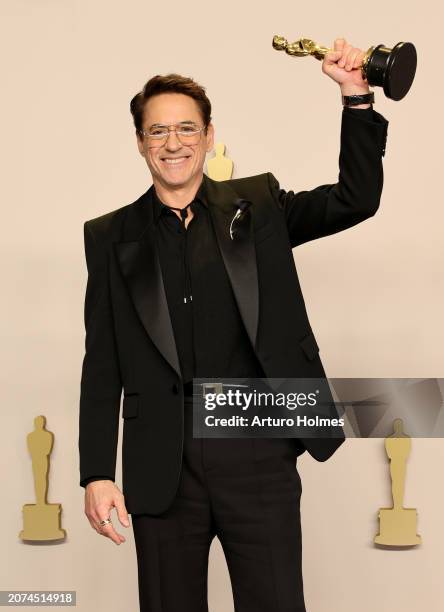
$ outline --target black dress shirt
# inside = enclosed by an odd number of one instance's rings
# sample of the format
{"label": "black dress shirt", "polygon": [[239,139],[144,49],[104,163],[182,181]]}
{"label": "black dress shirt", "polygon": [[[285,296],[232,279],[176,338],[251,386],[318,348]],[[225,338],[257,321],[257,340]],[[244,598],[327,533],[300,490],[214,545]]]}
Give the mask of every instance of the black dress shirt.
{"label": "black dress shirt", "polygon": [[[240,315],[218,246],[208,207],[212,204],[207,200],[203,180],[190,206],[194,216],[185,229],[184,224],[174,211],[161,202],[154,189],[153,196],[155,231],[167,300],[184,384],[191,382],[193,378],[261,378],[265,375],[252,347]],[[373,108],[359,109],[344,107],[343,112],[359,113],[369,120],[373,120]],[[90,482],[98,480],[110,480],[109,476],[91,476],[80,483],[85,487]]]}
{"label": "black dress shirt", "polygon": [[171,319],[184,383],[191,383],[194,377],[263,377],[264,373],[258,361],[243,323],[218,245],[209,210],[211,203],[207,202],[203,180],[190,207],[194,215],[185,230],[184,224],[174,211],[162,203],[154,190],[154,218],[156,226],[156,236],[167,301]]}

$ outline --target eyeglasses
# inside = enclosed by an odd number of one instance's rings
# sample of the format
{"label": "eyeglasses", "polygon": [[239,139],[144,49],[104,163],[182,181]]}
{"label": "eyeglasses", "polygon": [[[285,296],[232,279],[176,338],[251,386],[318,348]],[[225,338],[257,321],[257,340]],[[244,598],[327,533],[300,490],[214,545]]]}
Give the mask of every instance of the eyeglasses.
{"label": "eyeglasses", "polygon": [[150,148],[163,146],[167,141],[170,133],[174,131],[181,145],[195,145],[200,141],[201,133],[207,126],[200,127],[193,123],[180,123],[168,125],[156,124],[145,130],[140,130],[140,134],[146,138]]}

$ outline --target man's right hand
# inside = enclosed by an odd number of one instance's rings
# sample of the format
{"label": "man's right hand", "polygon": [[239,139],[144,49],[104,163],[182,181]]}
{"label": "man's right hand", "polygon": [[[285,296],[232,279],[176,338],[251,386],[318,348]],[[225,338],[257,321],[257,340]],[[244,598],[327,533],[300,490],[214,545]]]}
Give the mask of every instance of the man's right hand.
{"label": "man's right hand", "polygon": [[98,525],[101,521],[111,517],[111,511],[115,506],[119,520],[123,526],[128,527],[130,526],[128,515],[125,505],[123,494],[113,481],[109,480],[98,480],[88,483],[85,489],[85,513],[91,525],[96,532],[109,538],[118,545],[126,541],[124,536],[116,532],[111,522],[103,526]]}

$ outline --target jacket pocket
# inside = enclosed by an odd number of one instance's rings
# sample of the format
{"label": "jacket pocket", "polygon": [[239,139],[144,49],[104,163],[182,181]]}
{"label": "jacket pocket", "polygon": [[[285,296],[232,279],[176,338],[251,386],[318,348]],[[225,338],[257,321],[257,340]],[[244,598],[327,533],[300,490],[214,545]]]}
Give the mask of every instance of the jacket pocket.
{"label": "jacket pocket", "polygon": [[313,332],[311,332],[302,339],[299,343],[306,356],[308,360],[312,361],[316,357],[319,352],[319,347],[314,336]]}
{"label": "jacket pocket", "polygon": [[124,396],[123,401],[122,411],[122,415],[123,419],[135,417],[138,415],[139,405],[139,394],[134,394],[132,395]]}

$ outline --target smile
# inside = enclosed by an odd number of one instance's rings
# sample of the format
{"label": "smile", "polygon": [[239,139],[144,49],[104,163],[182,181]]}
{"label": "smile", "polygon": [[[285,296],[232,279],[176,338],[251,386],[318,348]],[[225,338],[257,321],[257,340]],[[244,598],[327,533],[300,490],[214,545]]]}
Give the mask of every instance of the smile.
{"label": "smile", "polygon": [[182,164],[189,159],[189,156],[184,156],[186,157],[172,158],[166,158],[162,159],[163,162],[168,164],[169,165],[180,165]]}

